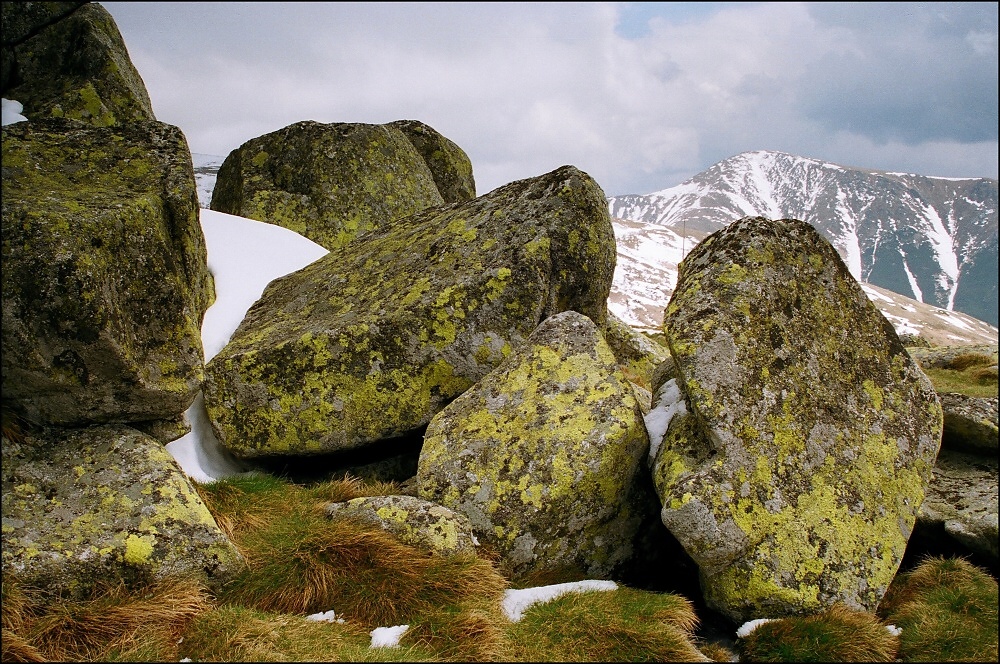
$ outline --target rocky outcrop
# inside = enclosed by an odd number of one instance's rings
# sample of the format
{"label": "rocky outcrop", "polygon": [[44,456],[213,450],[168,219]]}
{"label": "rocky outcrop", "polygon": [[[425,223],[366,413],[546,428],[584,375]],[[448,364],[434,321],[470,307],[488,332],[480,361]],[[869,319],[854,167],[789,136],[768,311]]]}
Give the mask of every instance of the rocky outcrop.
{"label": "rocky outcrop", "polygon": [[455,143],[424,123],[414,120],[400,120],[387,124],[402,131],[422,157],[430,170],[438,190],[445,203],[449,204],[461,202],[475,198],[476,190],[471,161],[463,150]]}
{"label": "rocky outcrop", "polygon": [[171,419],[189,406],[204,376],[200,325],[205,311],[214,299],[214,285],[207,266],[190,155],[183,134],[175,127],[152,121],[105,128],[89,127],[72,121],[52,119],[13,124],[3,128],[2,228],[3,232],[2,314],[3,394],[5,401],[31,422],[69,426],[100,422]]}
{"label": "rocky outcrop", "polygon": [[629,560],[644,514],[650,512],[652,496],[641,491],[638,476],[649,444],[637,402],[609,347],[592,321],[575,312],[565,312],[546,319],[527,340],[527,344],[436,416],[427,429],[417,471],[418,495],[467,515],[479,540],[494,546],[514,574],[570,566],[585,569],[588,575],[606,578]]}
{"label": "rocky outcrop", "polygon": [[647,391],[650,389],[653,371],[669,356],[668,350],[633,328],[609,311],[607,324],[604,331],[605,338],[629,379]]}
{"label": "rocky outcrop", "polygon": [[[284,226],[331,250],[344,246],[362,232],[388,229],[395,220],[445,202],[435,182],[435,175],[406,133],[396,126],[353,123],[324,123],[303,121],[246,142],[227,157],[219,169],[210,209]],[[437,167],[443,178],[455,160],[442,159]]]}
{"label": "rocky outcrop", "polygon": [[465,551],[474,551],[478,544],[468,518],[443,506],[406,495],[394,495],[356,498],[352,500],[328,505],[325,512],[332,518],[348,518],[380,527],[396,536],[402,542],[441,554],[449,554]]}
{"label": "rocky outcrop", "polygon": [[860,289],[831,245],[802,221],[746,218],[707,238],[685,259],[662,326],[675,364],[677,394],[685,406],[676,408],[653,460],[654,480],[663,505],[662,520],[698,564],[707,603],[738,622],[758,617],[816,612],[837,602],[873,611],[898,568],[927,486],[941,441],[942,409],[932,386],[900,344],[893,329]]}
{"label": "rocky outcrop", "polygon": [[4,438],[2,448],[2,566],[4,579],[16,578],[19,583],[53,594],[74,593],[84,595],[95,583],[157,579],[166,577],[195,575],[215,586],[243,567],[243,560],[221,530],[173,458],[158,441],[126,426],[99,426],[86,429],[54,429],[26,435],[23,443]]}
{"label": "rocky outcrop", "polygon": [[355,448],[420,430],[443,407],[494,368],[548,316],[567,310],[577,310],[603,324],[615,259],[613,232],[600,187],[588,175],[568,166],[536,178],[515,182],[465,204],[433,209],[394,222],[390,228],[370,232],[299,271],[271,283],[224,348],[206,367],[206,406],[219,441],[239,457],[280,454],[311,454]]}
{"label": "rocky outcrop", "polygon": [[998,450],[998,398],[974,397],[956,393],[945,393],[940,394],[944,415],[943,445],[947,448],[966,451],[996,457]]}
{"label": "rocky outcrop", "polygon": [[2,50],[2,93],[5,98],[15,99],[24,105],[23,114],[31,121],[54,117],[74,119],[96,127],[155,119],[149,97],[143,81],[130,60],[126,46],[111,15],[97,3],[55,2],[3,2],[2,7],[4,40]]}
{"label": "rocky outcrop", "polygon": [[938,457],[933,470],[933,478],[925,500],[920,508],[919,519],[921,526],[929,526],[929,532],[938,532],[941,527],[945,534],[994,565],[998,562],[998,465],[996,454],[985,456],[943,449]]}

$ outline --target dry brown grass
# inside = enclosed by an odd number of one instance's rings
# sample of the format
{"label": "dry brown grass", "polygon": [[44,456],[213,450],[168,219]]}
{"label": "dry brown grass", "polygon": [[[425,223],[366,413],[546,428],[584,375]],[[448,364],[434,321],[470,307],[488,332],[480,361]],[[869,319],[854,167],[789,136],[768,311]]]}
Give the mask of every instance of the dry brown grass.
{"label": "dry brown grass", "polygon": [[54,661],[126,659],[134,660],[176,658],[177,641],[189,622],[212,605],[207,591],[199,582],[188,579],[169,579],[139,588],[128,589],[123,585],[98,584],[86,598],[79,600],[44,598],[41,594],[14,589],[4,593],[4,659],[38,661],[39,657]]}
{"label": "dry brown grass", "polygon": [[959,371],[963,371],[972,367],[988,367],[992,365],[996,365],[997,361],[988,355],[979,353],[963,353],[955,357],[945,364],[943,368]]}

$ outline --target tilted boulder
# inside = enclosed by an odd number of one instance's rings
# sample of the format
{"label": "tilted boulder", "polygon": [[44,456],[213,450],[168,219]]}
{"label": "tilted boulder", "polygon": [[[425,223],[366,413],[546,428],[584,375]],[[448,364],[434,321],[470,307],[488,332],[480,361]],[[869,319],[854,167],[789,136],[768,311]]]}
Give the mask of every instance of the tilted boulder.
{"label": "tilted boulder", "polygon": [[591,576],[607,578],[629,561],[645,515],[655,514],[655,499],[639,480],[649,443],[639,406],[609,347],[592,321],[576,312],[565,312],[546,319],[509,359],[439,413],[428,426],[418,465],[417,482],[418,495],[467,515],[479,540],[494,546],[514,574],[571,566],[582,568]]}
{"label": "tilted boulder", "polygon": [[214,282],[208,270],[190,155],[184,136],[176,127],[152,121],[98,129],[67,120],[53,119],[12,124],[3,128],[2,237],[2,386],[5,402],[31,422],[69,426],[100,422],[169,419],[184,411],[192,401],[203,377],[201,319],[214,299]]}
{"label": "tilted boulder", "polygon": [[439,193],[447,204],[462,202],[476,197],[476,190],[471,161],[463,150],[455,143],[424,123],[414,120],[400,120],[387,124],[402,131],[421,155],[431,172]]}
{"label": "tilted boulder", "polygon": [[228,343],[206,368],[205,399],[212,425],[220,442],[238,456],[321,453],[350,449],[418,431],[449,402],[498,365],[548,316],[567,310],[577,310],[603,324],[615,261],[614,235],[602,190],[588,175],[568,165],[541,177],[515,182],[464,204],[427,210],[361,236],[301,270],[271,282]]}
{"label": "tilted boulder", "polygon": [[998,436],[998,397],[974,397],[957,393],[941,393],[940,397],[944,415],[943,445],[947,448],[967,451],[995,457],[1000,446]]}
{"label": "tilted boulder", "polygon": [[393,495],[356,498],[352,500],[328,505],[325,512],[332,518],[349,518],[380,527],[393,534],[402,542],[438,553],[447,554],[474,550],[478,543],[467,517],[441,505],[406,495]]}
{"label": "tilted boulder", "polygon": [[330,250],[343,246],[365,231],[390,227],[392,221],[445,202],[438,190],[432,171],[404,132],[395,126],[354,123],[324,123],[304,121],[248,141],[229,154],[219,169],[210,209],[278,225],[294,231]]}
{"label": "tilted boulder", "polygon": [[216,587],[245,565],[240,555],[219,527],[177,463],[161,443],[127,426],[106,425],[82,429],[51,429],[25,435],[23,443],[4,438],[2,448],[2,568],[4,579],[14,577],[21,583],[52,594],[74,593],[83,594],[96,583],[195,575]]}
{"label": "tilted boulder", "polygon": [[155,119],[147,90],[132,62],[120,33],[111,15],[97,3],[79,3],[3,2],[2,7],[4,28],[2,93],[4,97],[22,102],[24,116],[31,121],[53,117],[79,120],[94,126],[104,126]]}
{"label": "tilted boulder", "polygon": [[932,480],[926,497],[920,508],[918,519],[921,526],[930,526],[931,533],[940,527],[945,534],[970,550],[981,555],[995,566],[998,561],[998,466],[996,454],[986,456],[942,449],[935,463]]}
{"label": "tilted boulder", "polygon": [[941,439],[942,409],[932,386],[899,342],[892,327],[868,299],[831,245],[808,224],[795,220],[774,221],[758,217],[741,220],[707,238],[682,262],[678,283],[666,311],[663,328],[675,365],[677,390],[685,405],[676,409],[653,461],[654,481],[663,506],[661,519],[699,565],[703,592],[709,605],[736,620],[818,612],[837,602],[873,611],[895,575],[925,494]]}

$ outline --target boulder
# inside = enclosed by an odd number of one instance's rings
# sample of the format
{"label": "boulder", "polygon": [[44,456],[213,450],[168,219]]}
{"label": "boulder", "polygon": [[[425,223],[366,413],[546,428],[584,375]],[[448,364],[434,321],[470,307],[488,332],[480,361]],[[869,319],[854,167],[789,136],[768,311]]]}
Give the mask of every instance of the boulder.
{"label": "boulder", "polygon": [[917,517],[921,526],[930,526],[931,533],[943,527],[944,533],[968,549],[981,555],[995,566],[998,561],[998,464],[996,455],[984,456],[945,449],[942,449],[936,461],[929,490]]}
{"label": "boulder", "polygon": [[639,477],[649,445],[641,411],[615,358],[594,323],[577,312],[565,312],[546,319],[511,357],[439,413],[428,426],[418,465],[417,480],[418,495],[469,516],[478,539],[493,546],[514,575],[570,567],[582,568],[591,577],[608,578],[632,559],[634,543],[647,513],[655,517],[655,496],[645,491]]}
{"label": "boulder", "polygon": [[326,514],[332,518],[351,518],[380,527],[396,536],[402,542],[440,554],[450,554],[465,551],[474,551],[478,544],[468,518],[443,506],[407,495],[394,495],[357,498],[349,501],[329,504],[326,509]]}
{"label": "boulder", "polygon": [[248,141],[230,153],[220,167],[212,197],[211,209],[288,228],[331,250],[344,246],[362,232],[389,228],[395,220],[444,203],[428,165],[404,132],[395,126],[354,123],[324,123],[304,121]]}
{"label": "boulder", "polygon": [[205,311],[214,299],[214,283],[207,267],[205,243],[200,223],[190,154],[183,134],[176,127],[152,121],[98,129],[67,120],[51,119],[13,124],[3,128],[2,243],[2,387],[5,402],[31,422],[66,426],[174,418],[191,404],[203,377],[201,323]]}
{"label": "boulder", "polygon": [[471,161],[463,150],[456,144],[426,124],[415,120],[400,120],[387,124],[402,131],[422,157],[430,170],[438,190],[445,203],[449,204],[461,202],[475,198],[476,190]]}
{"label": "boulder", "polygon": [[998,397],[974,397],[956,393],[941,393],[940,397],[944,415],[943,446],[947,448],[972,452],[996,457],[998,450]]}
{"label": "boulder", "polygon": [[447,404],[498,365],[548,316],[567,310],[576,310],[603,323],[615,260],[614,236],[602,190],[588,175],[568,165],[543,176],[512,183],[464,204],[427,210],[366,234],[298,271],[270,283],[227,344],[206,367],[205,398],[212,425],[220,442],[239,457],[283,454],[307,455],[362,447],[383,440],[418,432]]}
{"label": "boulder", "polygon": [[120,33],[111,15],[99,3],[55,2],[4,2],[2,6],[4,28],[2,96],[21,102],[24,108],[23,115],[32,121],[53,117],[70,118],[100,127],[137,121],[155,120],[147,90],[132,62]]}
{"label": "boulder", "polygon": [[243,567],[243,559],[219,527],[177,463],[160,442],[123,425],[104,425],[83,429],[49,429],[26,434],[23,443],[4,437],[2,448],[2,569],[4,578],[16,577],[20,583],[53,594],[84,593],[96,583],[156,579],[179,575],[196,575],[215,587]]}
{"label": "boulder", "polygon": [[661,519],[698,564],[707,604],[738,622],[755,618],[819,612],[838,602],[873,612],[896,572],[925,494],[941,439],[942,410],[934,389],[900,343],[892,327],[868,299],[830,243],[804,221],[745,218],[708,237],[682,262],[678,283],[666,311],[663,328],[675,366],[677,394],[684,401],[674,411],[653,461],[654,482],[663,505]]}
{"label": "boulder", "polygon": [[669,357],[669,351],[623,321],[609,310],[604,336],[629,379],[645,390],[650,391],[653,370]]}

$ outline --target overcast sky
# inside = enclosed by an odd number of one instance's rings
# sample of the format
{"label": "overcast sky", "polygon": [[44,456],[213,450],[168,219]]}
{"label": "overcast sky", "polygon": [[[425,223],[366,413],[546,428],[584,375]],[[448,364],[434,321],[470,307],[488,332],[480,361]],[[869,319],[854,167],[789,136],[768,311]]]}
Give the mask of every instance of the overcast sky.
{"label": "overcast sky", "polygon": [[472,160],[479,195],[515,179],[536,176],[570,163],[592,174],[608,195],[647,193],[673,186],[729,156],[748,150],[778,150],[850,166],[942,176],[998,178],[998,3],[310,3],[103,2],[114,17],[148,90],[158,119],[181,127],[193,152],[223,155],[250,139],[299,121],[383,123],[399,119],[422,120],[462,147]]}

